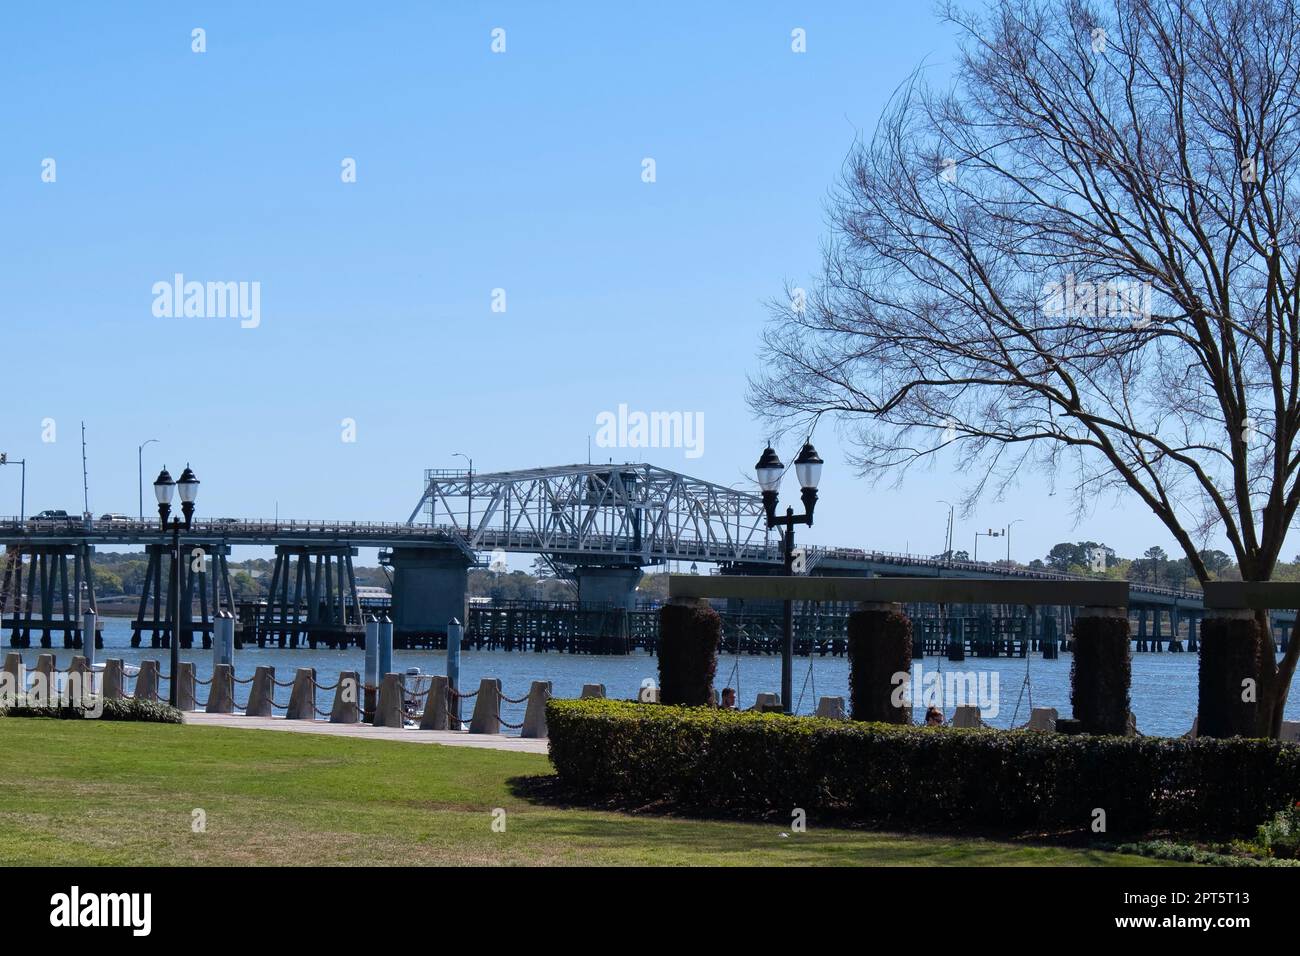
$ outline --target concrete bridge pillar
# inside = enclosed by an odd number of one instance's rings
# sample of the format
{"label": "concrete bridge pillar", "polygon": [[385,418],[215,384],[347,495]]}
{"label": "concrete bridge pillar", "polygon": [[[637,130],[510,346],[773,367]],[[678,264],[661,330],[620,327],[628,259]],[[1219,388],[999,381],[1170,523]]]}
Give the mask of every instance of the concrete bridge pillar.
{"label": "concrete bridge pillar", "polygon": [[580,566],[574,572],[578,586],[578,601],[585,604],[606,604],[630,610],[635,608],[635,590],[644,573],[640,567]]}
{"label": "concrete bridge pillar", "polygon": [[466,600],[470,559],[459,549],[444,547],[399,547],[381,555],[381,561],[392,568],[394,576],[392,610],[395,645],[399,647],[445,644],[448,620],[466,620]]}

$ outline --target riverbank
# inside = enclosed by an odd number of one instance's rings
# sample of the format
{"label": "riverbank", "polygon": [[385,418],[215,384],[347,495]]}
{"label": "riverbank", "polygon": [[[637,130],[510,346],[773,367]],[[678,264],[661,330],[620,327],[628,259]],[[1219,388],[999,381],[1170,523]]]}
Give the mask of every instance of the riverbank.
{"label": "riverbank", "polygon": [[223,728],[0,718],[0,865],[756,865],[1151,865],[1151,860],[1105,852],[964,838],[941,838],[822,828],[813,819],[803,834],[776,825],[632,815],[538,805],[524,798],[525,778],[551,773],[549,761],[542,755]]}

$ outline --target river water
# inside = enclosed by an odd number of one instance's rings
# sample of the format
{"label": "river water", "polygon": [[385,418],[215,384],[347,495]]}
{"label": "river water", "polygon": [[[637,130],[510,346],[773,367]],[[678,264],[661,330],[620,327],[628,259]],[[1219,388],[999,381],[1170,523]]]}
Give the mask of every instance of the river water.
{"label": "river water", "polygon": [[[556,697],[577,697],[585,683],[604,683],[608,697],[633,699],[647,679],[657,679],[657,658],[641,651],[624,656],[600,656],[551,653],[463,650],[461,657],[461,686],[465,691],[476,690],[482,677],[500,677],[505,697],[525,697],[532,680],[551,680]],[[1069,676],[1071,655],[1063,650],[1058,660],[1046,660],[1032,653],[1026,658],[970,658],[958,664],[933,656],[918,662],[922,680],[913,685],[924,691],[926,674],[960,672],[970,675],[986,696],[972,703],[996,705],[996,715],[985,710],[985,722],[1001,728],[1025,723],[1031,700],[1034,706],[1055,707],[1062,716],[1069,716]],[[1192,653],[1146,652],[1133,654],[1131,704],[1140,731],[1146,735],[1177,736],[1188,731],[1195,716],[1198,656]],[[343,650],[246,648],[234,652],[237,677],[250,678],[257,666],[274,666],[277,680],[289,681],[298,667],[315,667],[322,683],[333,684],[340,670],[364,671],[364,652],[356,647]],[[758,693],[779,691],[780,663],[779,657],[723,654],[719,656],[715,687],[737,687],[741,706],[750,706]],[[794,693],[797,713],[812,713],[820,696],[848,696],[848,663],[846,658],[795,658]],[[104,648],[96,659],[120,658],[132,665],[147,657],[161,661],[166,674],[166,648],[131,648],[129,622],[122,618],[103,618]],[[425,674],[445,674],[445,651],[394,650],[394,671],[415,667]],[[182,659],[194,662],[198,678],[206,681],[212,673],[212,652],[198,647],[182,651]],[[524,705],[502,704],[502,719],[511,723],[521,723]],[[1300,695],[1292,694],[1286,712],[1287,720],[1300,720]],[[56,667],[67,667],[74,652],[55,647]],[[22,652],[29,670],[41,649],[34,647]],[[236,701],[241,704],[247,699],[248,685],[236,685]],[[277,688],[276,701],[287,704],[289,689]],[[330,696],[321,692],[316,706],[328,710]],[[953,702],[948,701],[944,713],[951,719]],[[199,699],[206,698],[206,688],[199,688]]]}

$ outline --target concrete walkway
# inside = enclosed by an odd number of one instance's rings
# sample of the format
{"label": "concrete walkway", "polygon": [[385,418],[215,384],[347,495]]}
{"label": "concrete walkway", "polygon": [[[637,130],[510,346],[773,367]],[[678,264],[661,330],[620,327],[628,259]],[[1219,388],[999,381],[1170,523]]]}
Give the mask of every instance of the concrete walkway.
{"label": "concrete walkway", "polygon": [[544,739],[514,737],[501,735],[472,734],[462,731],[437,731],[375,727],[363,723],[353,724],[331,723],[320,720],[289,720],[279,717],[250,717],[239,714],[210,714],[202,712],[185,712],[184,719],[187,725],[282,731],[379,740],[389,740],[421,744],[436,744],[540,754],[545,755],[548,751],[548,741]]}

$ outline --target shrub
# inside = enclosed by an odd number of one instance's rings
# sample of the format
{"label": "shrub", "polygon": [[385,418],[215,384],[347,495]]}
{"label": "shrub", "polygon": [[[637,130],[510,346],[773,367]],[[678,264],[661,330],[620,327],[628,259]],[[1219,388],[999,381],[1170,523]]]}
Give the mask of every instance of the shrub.
{"label": "shrub", "polygon": [[721,618],[705,601],[693,604],[671,603],[660,608],[660,635],[658,653],[661,703],[701,706],[712,703],[713,687],[721,629]]}
{"label": "shrub", "polygon": [[890,697],[895,687],[894,674],[909,674],[912,666],[912,630],[909,618],[897,610],[869,609],[853,611],[849,616],[847,625],[850,668],[849,677],[852,719],[856,721],[878,721],[899,724],[911,723],[911,715],[909,707],[894,707]]}
{"label": "shrub", "polygon": [[631,806],[654,805],[687,812],[744,816],[789,815],[793,808],[848,821],[942,830],[973,828],[1019,832],[1087,828],[1097,807],[1107,811],[1107,835],[1152,833],[1245,834],[1300,793],[1300,747],[1262,739],[1196,740],[1094,736],[866,724],[702,708],[648,707],[608,700],[553,700],[547,705],[551,760],[564,787],[579,797]]}
{"label": "shrub", "polygon": [[1258,829],[1255,843],[1265,852],[1271,856],[1284,859],[1300,859],[1300,805],[1293,805],[1280,811],[1269,821],[1261,825]]}
{"label": "shrub", "polygon": [[1088,616],[1077,619],[1074,626],[1074,649],[1070,675],[1072,712],[1087,733],[1122,735],[1126,734],[1130,701],[1131,668],[1128,619],[1123,617]]}
{"label": "shrub", "polygon": [[1299,861],[1263,859],[1247,855],[1232,854],[1171,841],[1149,841],[1137,843],[1122,844],[1112,848],[1117,852],[1169,860],[1205,865],[1231,867],[1289,866],[1300,866]]}
{"label": "shrub", "polygon": [[65,719],[99,719],[109,721],[122,721],[183,724],[183,713],[163,702],[131,699],[132,698],[110,699],[102,701],[102,711],[97,718],[89,716],[87,712],[93,713],[94,707],[88,708],[69,703],[56,704],[46,703],[34,703],[21,698],[17,704],[3,710],[3,716],[14,717]]}
{"label": "shrub", "polygon": [[1198,735],[1208,737],[1257,736],[1258,707],[1255,702],[1242,700],[1242,681],[1247,678],[1260,681],[1259,655],[1262,635],[1257,620],[1206,616],[1202,623],[1199,665],[1198,700]]}

